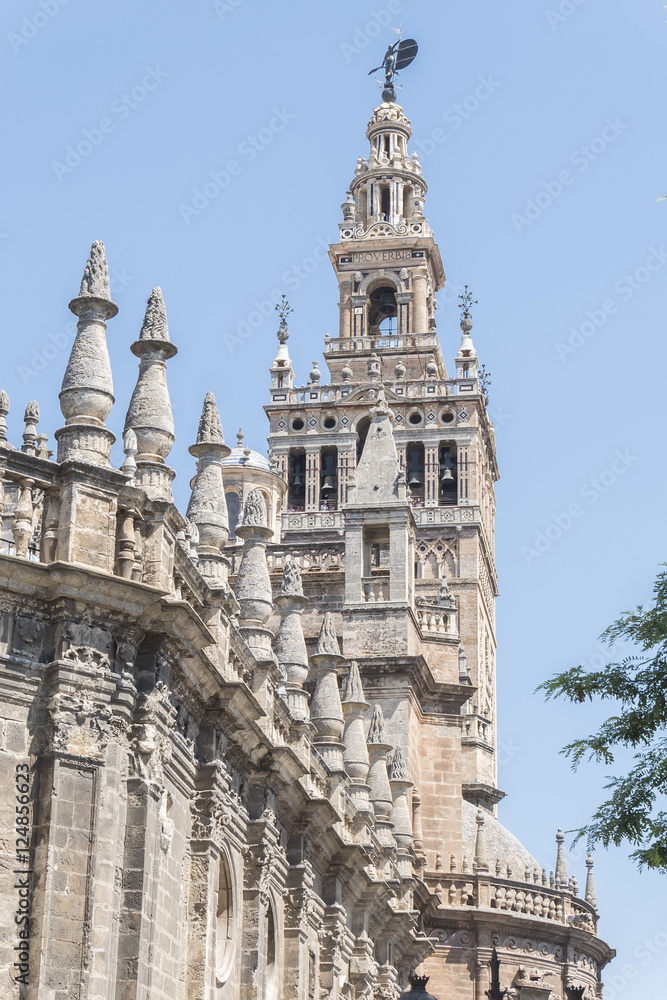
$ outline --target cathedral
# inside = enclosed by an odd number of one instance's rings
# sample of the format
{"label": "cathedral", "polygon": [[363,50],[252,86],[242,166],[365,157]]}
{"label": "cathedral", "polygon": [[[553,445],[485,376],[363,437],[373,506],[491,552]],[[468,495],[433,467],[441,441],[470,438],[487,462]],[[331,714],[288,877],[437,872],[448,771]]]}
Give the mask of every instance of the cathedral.
{"label": "cathedral", "polygon": [[427,189],[404,110],[386,95],[367,124],[367,155],[358,159],[329,256],[338,286],[340,327],[324,340],[324,370],[315,362],[305,384],[298,384],[290,357],[287,302],[283,303],[267,398],[268,456],[225,440],[215,396],[208,392],[192,439],[191,494],[185,513],[174,505],[169,457],[175,435],[166,374],[174,353],[162,292],[153,288],[132,352],[138,359],[137,384],[118,401],[126,410],[122,468],[110,465],[114,435],[105,425],[115,401],[105,327],[115,316],[103,243],[93,243],[78,294],[69,304],[78,326],[59,396],[63,420],[52,452],[35,402],[28,403],[20,433],[6,392],[0,392],[0,757],[3,790],[0,817],[0,994],[13,1000],[397,1000],[403,993],[446,1000],[596,1000],[602,998],[602,970],[615,953],[600,939],[592,857],[581,884],[568,868],[561,830],[545,867],[498,820],[494,534],[496,454],[483,377],[473,339],[470,295],[463,295],[460,345],[448,369],[436,331],[436,294],[445,284],[444,266],[425,212]]}

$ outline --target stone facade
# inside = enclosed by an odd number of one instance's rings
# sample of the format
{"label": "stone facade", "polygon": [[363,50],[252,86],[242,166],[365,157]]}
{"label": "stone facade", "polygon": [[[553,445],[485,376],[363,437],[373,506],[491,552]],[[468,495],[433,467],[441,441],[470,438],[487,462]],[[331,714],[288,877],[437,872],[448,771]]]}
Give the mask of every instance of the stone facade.
{"label": "stone facade", "polygon": [[483,1000],[484,996],[550,1000],[602,998],[601,971],[613,953],[600,939],[591,860],[584,895],[567,870],[560,831],[555,869],[549,875],[497,820],[495,653],[494,483],[499,474],[466,302],[454,376],[449,377],[435,330],[435,294],[446,278],[424,211],[427,187],[416,154],[409,155],[410,123],[399,106],[387,101],[375,110],[367,131],[371,154],[357,163],[331,259],[340,289],[340,331],[324,343],[329,383],[315,362],[307,385],[295,386],[284,319],[271,372],[269,460],[242,445],[227,447],[214,397],[208,393],[191,453],[196,463],[186,517],[174,506],[168,458],[174,438],[166,365],[174,354],[161,289],[152,290],[141,332],[131,347],[140,368],[126,417],[122,470],[109,466],[113,435],[105,425],[115,398],[104,330],[114,314],[103,245],[94,243],[73,309],[79,326],[63,382],[56,461],[38,430],[39,407],[30,403],[20,446],[7,440],[8,397],[0,392],[0,775],[0,976],[3,996],[33,1000],[395,1000],[417,966],[431,976],[429,988],[441,1000]]}

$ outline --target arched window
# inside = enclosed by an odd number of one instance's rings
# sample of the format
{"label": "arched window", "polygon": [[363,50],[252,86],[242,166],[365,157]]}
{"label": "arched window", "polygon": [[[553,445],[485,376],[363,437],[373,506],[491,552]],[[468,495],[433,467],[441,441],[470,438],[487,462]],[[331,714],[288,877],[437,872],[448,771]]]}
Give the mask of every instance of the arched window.
{"label": "arched window", "polygon": [[216,909],[215,975],[218,985],[222,985],[228,978],[233,966],[235,951],[235,937],[233,895],[233,887],[230,868],[226,857],[223,852],[219,859],[219,868]]}
{"label": "arched window", "polygon": [[240,510],[240,501],[237,493],[231,490],[225,493],[229,524],[229,539],[236,539],[236,528],[239,520]]}
{"label": "arched window", "polygon": [[439,483],[438,494],[440,506],[447,506],[456,505],[457,501],[457,452],[455,443],[444,443],[439,446],[439,460],[438,475]]}
{"label": "arched window", "polygon": [[368,326],[371,333],[376,332],[390,333],[395,332],[398,312],[394,288],[388,285],[384,285],[374,289],[369,295],[368,314]]}
{"label": "arched window", "polygon": [[276,926],[272,902],[269,902],[267,909],[266,920],[266,1000],[276,1000],[279,994],[278,970],[277,961],[276,934]]}
{"label": "arched window", "polygon": [[297,511],[303,511],[305,505],[306,471],[305,451],[302,449],[294,449],[290,451],[288,469],[288,510]]}
{"label": "arched window", "polygon": [[407,483],[412,495],[412,502],[413,506],[423,506],[425,494],[425,451],[423,443],[414,443],[410,442],[406,447],[406,471]]}

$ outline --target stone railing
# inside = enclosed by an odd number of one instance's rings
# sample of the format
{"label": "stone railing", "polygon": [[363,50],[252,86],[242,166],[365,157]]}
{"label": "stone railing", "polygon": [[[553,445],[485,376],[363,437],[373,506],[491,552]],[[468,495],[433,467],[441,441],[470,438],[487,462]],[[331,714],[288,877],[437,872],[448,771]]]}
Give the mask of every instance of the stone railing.
{"label": "stone railing", "polygon": [[[577,895],[572,880],[569,886],[557,887],[549,882],[544,871],[526,872],[526,881],[485,872],[475,871],[425,873],[424,879],[430,890],[438,897],[440,906],[455,908],[490,908],[581,927],[595,932],[597,920],[597,912],[593,906]],[[502,868],[498,862],[495,869]]]}
{"label": "stone railing", "polygon": [[449,636],[454,638],[458,636],[457,613],[455,609],[444,609],[438,606],[418,605],[415,609],[415,615],[422,637],[428,639],[439,637],[443,638]]}
{"label": "stone railing", "polygon": [[406,350],[412,348],[436,348],[438,342],[436,332],[418,334],[391,334],[376,336],[354,336],[339,338],[325,337],[325,354],[376,350]]}
{"label": "stone railing", "polygon": [[413,507],[412,512],[417,525],[436,524],[453,524],[457,525],[468,524],[480,524],[480,507],[472,506],[432,507]]}
{"label": "stone railing", "polygon": [[390,588],[390,576],[388,572],[385,574],[380,574],[370,577],[362,577],[362,586],[363,600],[368,603],[377,603],[389,600]]}

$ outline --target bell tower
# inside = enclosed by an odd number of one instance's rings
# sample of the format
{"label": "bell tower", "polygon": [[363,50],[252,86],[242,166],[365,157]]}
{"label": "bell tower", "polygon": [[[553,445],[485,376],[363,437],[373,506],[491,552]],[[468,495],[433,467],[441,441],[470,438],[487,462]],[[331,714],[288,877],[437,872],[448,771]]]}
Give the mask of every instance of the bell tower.
{"label": "bell tower", "polygon": [[[498,477],[493,430],[478,376],[478,355],[472,338],[471,295],[463,296],[460,344],[449,375],[436,330],[436,294],[446,283],[439,247],[425,214],[427,187],[417,155],[410,152],[411,125],[401,106],[386,98],[373,112],[366,131],[368,156],[359,158],[342,210],[338,242],[329,247],[339,291],[339,335],[325,335],[324,354],[329,378],[314,361],[306,383],[299,386],[287,348],[287,312],[282,307],[277,354],[271,369],[271,400],[268,406],[270,459],[287,484],[279,544],[272,547],[277,573],[288,556],[298,561],[313,611],[334,613],[346,656],[358,659],[364,681],[384,710],[394,744],[407,739],[410,778],[420,790],[424,848],[448,857],[462,848],[460,819],[442,823],[456,799],[494,815],[502,794],[496,786],[494,484]],[[444,756],[448,779],[435,782],[430,773],[435,758]],[[303,621],[309,635],[308,611]]]}
{"label": "bell tower", "polygon": [[445,367],[435,333],[436,292],[444,286],[445,276],[440,254],[424,212],[427,187],[416,152],[409,156],[410,122],[399,105],[386,101],[374,111],[366,132],[371,147],[367,158],[358,158],[355,174],[342,207],[344,219],[339,225],[340,241],[331,247],[330,256],[338,280],[340,320],[338,338],[326,340],[326,360],[333,379],[357,381],[366,377],[368,358],[379,346],[382,350],[382,378],[400,375],[404,366],[408,378],[423,376],[428,363],[435,363],[437,375],[446,379]]}

